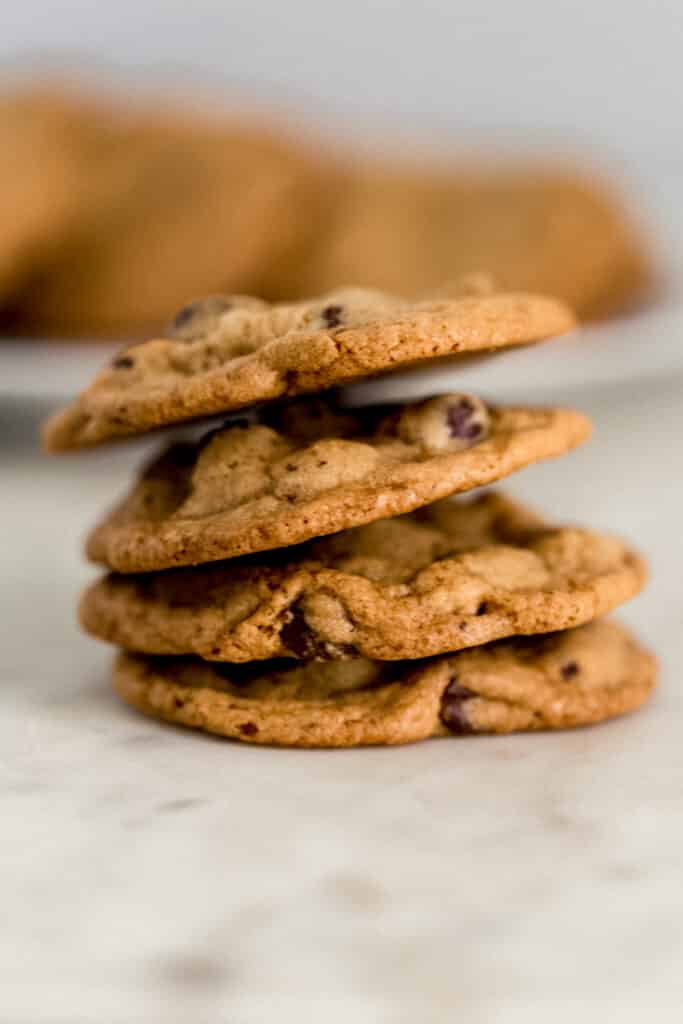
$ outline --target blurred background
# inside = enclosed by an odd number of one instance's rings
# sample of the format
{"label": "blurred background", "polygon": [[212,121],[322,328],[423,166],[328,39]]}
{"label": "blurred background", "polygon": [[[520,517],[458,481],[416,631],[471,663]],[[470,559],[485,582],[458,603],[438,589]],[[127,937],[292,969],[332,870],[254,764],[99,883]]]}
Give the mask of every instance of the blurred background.
{"label": "blurred background", "polygon": [[177,94],[200,83],[232,94],[236,89],[250,100],[316,114],[332,133],[353,133],[378,121],[429,137],[456,139],[463,130],[489,142],[517,142],[521,138],[543,144],[591,146],[618,159],[680,159],[683,143],[674,128],[680,113],[680,77],[681,9],[676,0],[660,0],[653,5],[577,0],[498,2],[426,0],[418,4],[381,0],[348,0],[343,4],[249,0],[196,0],[191,5],[173,0],[143,0],[106,5],[81,0],[42,3],[30,0],[5,10],[0,50],[6,67],[24,72],[27,60],[39,67],[44,60],[110,74],[120,81],[161,74]]}
{"label": "blurred background", "polygon": [[217,291],[258,293],[272,299],[296,299],[344,284],[374,285],[410,295],[432,290],[470,270],[491,270],[501,286],[551,292],[566,298],[584,320],[615,314],[654,294],[676,268],[677,256],[661,194],[683,158],[676,125],[680,100],[677,60],[682,15],[674,3],[662,3],[652,12],[598,3],[378,3],[345,5],[199,2],[192,5],[144,2],[100,9],[88,4],[24,5],[9,12],[0,46],[4,74],[0,126],[4,139],[0,161],[0,309],[5,336],[126,338],[162,331],[175,311],[191,298]]}

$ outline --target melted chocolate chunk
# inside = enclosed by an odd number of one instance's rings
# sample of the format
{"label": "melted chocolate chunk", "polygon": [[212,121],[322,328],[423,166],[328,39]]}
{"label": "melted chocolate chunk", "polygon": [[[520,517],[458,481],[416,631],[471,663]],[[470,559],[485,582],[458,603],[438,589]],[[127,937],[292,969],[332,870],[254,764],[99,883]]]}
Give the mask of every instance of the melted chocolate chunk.
{"label": "melted chocolate chunk", "polygon": [[322,310],[321,317],[325,325],[329,328],[333,328],[339,326],[342,322],[343,307],[340,305],[329,305]]}
{"label": "melted chocolate chunk", "polygon": [[480,616],[486,614],[488,610],[488,605],[486,601],[482,601],[478,606],[475,615]]}
{"label": "melted chocolate chunk", "polygon": [[176,328],[182,327],[186,325],[193,319],[196,314],[197,303],[191,303],[180,309],[173,319],[173,326]]}
{"label": "melted chocolate chunk", "polygon": [[247,736],[252,736],[257,734],[259,730],[255,723],[251,722],[245,722],[238,727],[241,734]]}
{"label": "melted chocolate chunk", "polygon": [[208,317],[217,316],[228,311],[232,308],[232,302],[218,296],[212,296],[205,299],[200,299],[190,303],[180,309],[173,319],[172,326],[174,330],[180,330],[188,326],[196,319],[201,319]]}
{"label": "melted chocolate chunk", "polygon": [[281,638],[284,645],[297,657],[306,660],[322,661],[352,655],[357,653],[353,646],[336,644],[323,640],[310,628],[300,607],[295,605],[290,610],[291,618],[286,622],[281,631]]}
{"label": "melted chocolate chunk", "polygon": [[451,437],[471,440],[481,435],[483,428],[482,424],[471,418],[476,411],[475,406],[466,396],[449,406],[447,414],[447,423]]}
{"label": "melted chocolate chunk", "polygon": [[128,369],[134,367],[134,360],[131,356],[125,355],[121,355],[114,358],[111,365],[116,369]]}
{"label": "melted chocolate chunk", "polygon": [[577,661],[569,661],[562,666],[561,671],[562,680],[568,680],[577,675],[579,671],[579,667]]}
{"label": "melted chocolate chunk", "polygon": [[281,629],[281,638],[284,645],[296,656],[303,659],[321,660],[326,657],[325,646],[310,628],[300,607],[295,606],[290,610],[291,618]]}
{"label": "melted chocolate chunk", "polygon": [[457,682],[457,677],[454,677],[444,691],[441,704],[440,717],[444,725],[453,733],[457,735],[464,735],[474,731],[466,715],[464,706],[468,700],[477,695]]}

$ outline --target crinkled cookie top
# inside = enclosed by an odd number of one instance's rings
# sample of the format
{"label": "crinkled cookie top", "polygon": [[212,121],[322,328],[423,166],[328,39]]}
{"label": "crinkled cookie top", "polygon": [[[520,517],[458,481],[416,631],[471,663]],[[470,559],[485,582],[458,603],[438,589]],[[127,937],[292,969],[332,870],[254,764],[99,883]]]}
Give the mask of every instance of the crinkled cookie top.
{"label": "crinkled cookie top", "polygon": [[618,539],[592,530],[547,524],[519,503],[491,491],[472,500],[445,500],[407,516],[382,520],[284,551],[193,568],[132,576],[110,575],[89,586],[81,602],[81,622],[90,633],[125,649],[151,654],[194,654],[209,660],[240,662],[286,656],[318,660],[364,657],[383,660],[418,658],[470,647],[513,634],[534,634],[568,628],[596,618],[637,593],[646,579],[645,561]]}
{"label": "crinkled cookie top", "polygon": [[59,451],[91,445],[173,423],[244,408],[261,401],[319,391],[349,381],[433,358],[532,342],[563,333],[574,325],[573,315],[561,301],[527,294],[496,293],[446,297],[423,301],[408,301],[376,291],[346,288],[303,303],[269,305],[257,299],[238,296],[215,296],[189,305],[178,313],[167,337],[134,345],[120,353],[75,402],[54,416],[45,426],[44,441],[48,450]]}
{"label": "crinkled cookie top", "polygon": [[173,446],[151,464],[129,494],[92,533],[86,547],[90,558],[120,572],[140,572],[208,562],[299,543],[315,537],[408,512],[445,497],[493,482],[536,460],[563,454],[589,436],[590,422],[580,413],[570,409],[490,408],[473,395],[450,394],[403,406],[338,412],[319,401],[301,401],[274,408],[268,422],[227,424],[195,444]]}

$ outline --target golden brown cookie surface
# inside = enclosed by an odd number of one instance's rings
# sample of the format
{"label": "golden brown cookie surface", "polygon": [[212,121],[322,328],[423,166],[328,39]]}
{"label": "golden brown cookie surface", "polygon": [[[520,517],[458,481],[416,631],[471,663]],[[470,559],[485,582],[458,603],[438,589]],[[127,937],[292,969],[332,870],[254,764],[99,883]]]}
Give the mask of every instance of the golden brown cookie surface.
{"label": "golden brown cookie surface", "polygon": [[533,342],[565,332],[573,326],[573,316],[562,302],[533,295],[496,293],[414,303],[374,291],[348,289],[302,303],[268,305],[255,298],[214,296],[184,308],[177,316],[171,336],[128,347],[104,370],[78,399],[48,422],[44,436],[47,447],[54,451],[76,448],[190,419],[240,409],[265,400],[311,392],[433,358]]}
{"label": "golden brown cookie surface", "polygon": [[249,743],[324,748],[410,743],[431,737],[566,728],[596,723],[638,708],[649,696],[656,682],[656,661],[627,630],[613,622],[602,620],[572,630],[529,638],[507,640],[423,662],[336,661],[321,663],[274,662],[246,666],[220,665],[190,658],[159,658],[121,653],[116,664],[113,683],[120,697],[148,715]]}
{"label": "golden brown cookie surface", "polygon": [[208,562],[294,544],[319,536],[408,512],[435,501],[495,481],[539,459],[561,455],[582,442],[590,432],[590,421],[575,409],[511,408],[490,409],[474,396],[453,393],[392,410],[374,409],[335,412],[321,402],[302,401],[271,411],[271,425],[242,423],[215,430],[197,444],[174,446],[148,467],[128,496],[91,534],[86,549],[90,558],[120,572],[140,572]]}
{"label": "golden brown cookie surface", "polygon": [[646,565],[638,555],[616,538],[589,530],[548,525],[524,507],[499,494],[489,493],[471,500],[441,502],[406,517],[381,521],[273,555],[157,574],[106,577],[89,587],[81,601],[80,622],[95,636],[129,650],[151,654],[193,654],[206,659],[239,662],[293,655],[305,659],[364,657],[383,660],[420,658],[482,644],[508,635],[542,633],[569,628],[601,616],[638,592],[646,578]]}

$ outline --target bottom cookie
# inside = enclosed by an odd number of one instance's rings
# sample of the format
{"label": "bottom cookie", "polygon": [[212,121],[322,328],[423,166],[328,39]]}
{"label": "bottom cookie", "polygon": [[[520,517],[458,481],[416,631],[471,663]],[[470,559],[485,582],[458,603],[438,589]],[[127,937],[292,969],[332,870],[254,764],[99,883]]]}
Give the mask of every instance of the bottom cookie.
{"label": "bottom cookie", "polygon": [[656,683],[656,661],[623,626],[604,619],[566,632],[505,640],[446,656],[411,662],[344,661],[294,663],[289,660],[242,665],[208,663],[196,658],[153,657],[120,653],[115,666],[114,687],[124,700],[150,716],[246,742],[282,746],[328,748],[407,743],[438,736],[566,728],[596,723],[636,709],[645,701]]}

